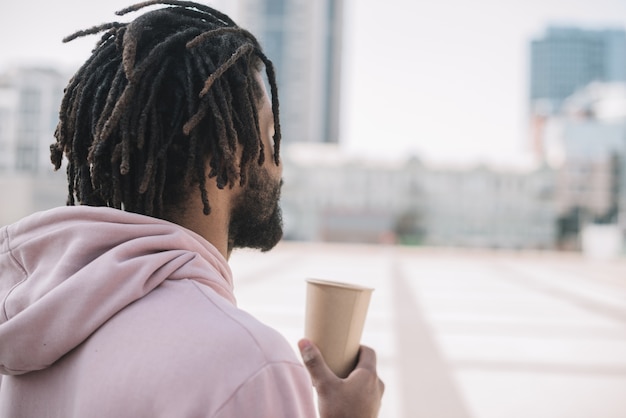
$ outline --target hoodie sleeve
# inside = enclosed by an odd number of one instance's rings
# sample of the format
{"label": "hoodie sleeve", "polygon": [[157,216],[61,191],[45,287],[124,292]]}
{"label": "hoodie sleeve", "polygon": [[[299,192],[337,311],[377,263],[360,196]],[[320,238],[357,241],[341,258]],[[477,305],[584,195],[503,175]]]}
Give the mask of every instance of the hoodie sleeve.
{"label": "hoodie sleeve", "polygon": [[257,417],[288,418],[313,418],[317,416],[313,401],[311,381],[302,366],[289,363],[270,363],[264,367],[242,384],[217,412],[214,418]]}

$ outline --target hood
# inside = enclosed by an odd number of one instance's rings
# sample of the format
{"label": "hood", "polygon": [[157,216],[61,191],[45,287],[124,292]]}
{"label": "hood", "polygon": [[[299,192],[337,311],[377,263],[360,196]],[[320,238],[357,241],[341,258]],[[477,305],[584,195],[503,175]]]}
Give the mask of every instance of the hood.
{"label": "hood", "polygon": [[0,229],[0,374],[21,374],[46,368],[80,344],[111,317],[128,305],[146,295],[165,280],[193,279],[211,287],[219,294],[234,304],[231,271],[225,259],[209,242],[193,232],[166,221],[114,209],[81,206],[58,208],[29,216],[16,223]]}

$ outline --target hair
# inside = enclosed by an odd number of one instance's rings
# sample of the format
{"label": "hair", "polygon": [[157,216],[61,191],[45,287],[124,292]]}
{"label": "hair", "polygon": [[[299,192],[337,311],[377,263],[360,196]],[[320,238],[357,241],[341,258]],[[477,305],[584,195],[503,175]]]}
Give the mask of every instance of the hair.
{"label": "hair", "polygon": [[[280,144],[279,106],[274,68],[251,33],[239,27],[227,16],[208,6],[186,1],[156,1],[139,3],[117,12],[120,16],[156,4],[171,6],[147,12],[129,23],[112,22],[76,32],[62,40],[67,43],[75,38],[104,32],[91,55],[68,83],[60,108],[60,118],[55,134],[56,142],[51,145],[51,160],[57,171],[61,166],[64,153],[68,160],[68,205],[106,206],[162,218],[168,210],[180,204],[197,184],[203,204],[203,212],[208,215],[210,210],[206,186],[206,179],[215,177],[218,188],[233,187],[236,181],[245,186],[251,163],[264,164],[264,149],[259,127],[258,104],[263,94],[257,75],[264,66],[270,88],[275,129],[273,161],[278,165]],[[211,171],[206,176],[207,162]]]}

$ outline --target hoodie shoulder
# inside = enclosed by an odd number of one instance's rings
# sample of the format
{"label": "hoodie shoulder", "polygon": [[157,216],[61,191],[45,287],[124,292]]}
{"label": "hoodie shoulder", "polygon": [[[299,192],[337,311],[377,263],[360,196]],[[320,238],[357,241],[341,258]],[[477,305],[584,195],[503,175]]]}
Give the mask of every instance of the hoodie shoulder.
{"label": "hoodie shoulder", "polygon": [[26,279],[27,275],[25,270],[19,263],[13,255],[11,249],[11,242],[9,234],[9,226],[0,227],[0,300],[1,304],[0,309],[0,325],[8,319],[5,307],[5,303],[8,296],[15,287],[21,282]]}
{"label": "hoodie shoulder", "polygon": [[[83,392],[90,394],[80,402],[85,411],[108,409],[106,416],[129,413],[128,408],[138,408],[129,415],[142,417],[146,410],[152,408],[156,411],[152,416],[213,416],[219,412],[233,408],[232,400],[249,393],[256,393],[255,397],[248,397],[247,411],[254,412],[253,399],[274,400],[264,408],[283,408],[287,411],[296,410],[312,410],[312,386],[306,370],[297,360],[292,349],[282,336],[203,285],[191,280],[167,281],[147,296],[126,308],[108,322],[74,354],[79,361],[67,360],[82,365],[75,370],[81,377]],[[306,416],[298,414],[273,416]]]}
{"label": "hoodie shoulder", "polygon": [[48,367],[77,346],[124,307],[145,296],[165,281],[195,278],[212,286],[221,296],[234,302],[231,273],[226,262],[212,245],[190,231],[165,221],[108,208],[83,207],[58,208],[35,214],[2,229],[0,248],[0,297],[2,312],[0,320],[0,340],[9,343],[0,345],[0,372],[7,374],[22,374]]}

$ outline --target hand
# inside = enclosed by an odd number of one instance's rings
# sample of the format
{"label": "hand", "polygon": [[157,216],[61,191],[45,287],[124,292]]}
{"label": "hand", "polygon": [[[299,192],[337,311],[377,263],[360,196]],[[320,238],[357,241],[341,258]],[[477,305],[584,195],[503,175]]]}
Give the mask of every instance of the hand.
{"label": "hand", "polygon": [[343,379],[336,376],[327,366],[318,348],[309,340],[303,339],[298,344],[304,363],[308,370],[318,394],[318,399],[320,418],[374,418],[378,416],[385,385],[378,377],[376,369],[376,352],[367,346],[360,346],[358,361],[356,367],[347,378]]}

